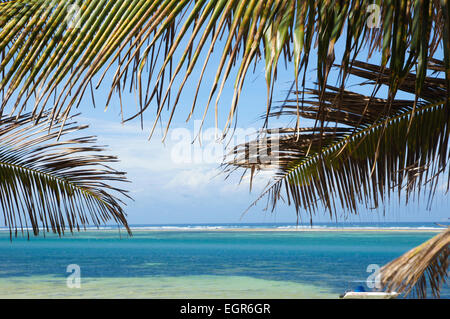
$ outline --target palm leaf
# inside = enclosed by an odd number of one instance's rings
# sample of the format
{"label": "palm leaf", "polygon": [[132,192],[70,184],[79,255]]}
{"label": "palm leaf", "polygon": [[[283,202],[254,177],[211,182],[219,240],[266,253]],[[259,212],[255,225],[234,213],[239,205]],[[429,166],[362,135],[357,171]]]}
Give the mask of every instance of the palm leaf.
{"label": "palm leaf", "polygon": [[[117,196],[128,196],[125,191],[113,185],[126,181],[125,174],[114,170],[106,165],[118,160],[114,156],[95,154],[104,151],[102,147],[95,145],[95,137],[88,136],[56,141],[60,129],[57,125],[50,129],[47,122],[35,125],[35,120],[29,113],[18,117],[5,117],[0,120],[0,204],[4,219],[4,225],[9,228],[11,236],[31,229],[35,235],[39,234],[41,227],[46,232],[53,232],[62,235],[67,229],[71,232],[91,224],[98,226],[107,221],[111,220],[124,226],[130,232],[122,207],[122,202]],[[62,136],[75,133],[86,128],[88,126],[79,126],[74,122],[69,122],[61,131]]]}
{"label": "palm leaf", "polygon": [[[169,125],[183,90],[194,69],[206,53],[189,117],[193,114],[202,81],[213,52],[220,52],[219,59],[204,112],[206,114],[215,96],[216,122],[220,96],[226,82],[233,81],[235,91],[225,129],[232,125],[245,79],[251,65],[264,56],[268,96],[267,110],[270,111],[271,97],[280,57],[287,61],[294,61],[293,73],[298,87],[299,73],[306,74],[313,42],[317,43],[317,78],[322,91],[326,86],[328,73],[334,60],[334,45],[340,39],[344,40],[346,51],[341,62],[344,67],[343,84],[351,62],[350,57],[364,45],[369,46],[371,52],[381,52],[383,57],[382,66],[389,66],[392,72],[389,78],[393,91],[404,76],[417,61],[418,73],[414,90],[420,95],[429,62],[440,45],[444,48],[444,67],[446,71],[446,86],[450,84],[450,51],[448,47],[450,28],[448,16],[450,6],[448,0],[386,1],[376,1],[381,10],[381,28],[371,28],[367,22],[373,0],[332,1],[226,0],[179,1],[175,0],[13,0],[0,4],[0,72],[3,76],[0,82],[0,90],[6,91],[0,110],[5,110],[9,101],[13,100],[11,114],[21,114],[28,103],[34,104],[32,114],[37,115],[50,104],[50,96],[57,94],[52,109],[52,118],[58,118],[61,114],[67,117],[72,107],[80,103],[85,91],[92,81],[98,81],[97,87],[106,79],[109,70],[114,71],[107,106],[115,90],[122,91],[127,85],[138,93],[140,109],[132,118],[140,115],[151,106],[155,104],[157,121],[167,104],[170,114]],[[232,70],[236,64],[236,77],[231,79]]]}
{"label": "palm leaf", "polygon": [[[399,196],[403,191],[407,202],[415,191],[422,192],[429,191],[431,198],[437,183],[439,174],[445,170],[448,157],[448,119],[447,115],[445,79],[426,77],[420,101],[404,99],[391,100],[363,95],[328,86],[326,91],[312,90],[305,92],[316,98],[304,100],[302,108],[298,110],[294,100],[284,104],[282,110],[272,112],[272,116],[302,117],[313,120],[321,119],[325,125],[321,127],[312,127],[284,129],[267,131],[269,137],[266,150],[260,140],[236,147],[228,161],[228,169],[242,168],[251,169],[251,173],[265,169],[276,169],[274,180],[251,206],[267,196],[273,210],[284,191],[289,204],[294,204],[298,214],[303,209],[313,214],[321,202],[333,216],[338,211],[357,213],[359,203],[371,209],[378,207],[396,190]],[[390,77],[384,74],[389,70],[356,61],[350,73],[376,81],[380,85]],[[405,91],[414,90],[416,77],[409,73],[398,88]],[[273,162],[265,163],[258,162],[258,157],[261,152],[268,153]],[[254,145],[259,145],[259,151],[249,154],[248,150],[258,148]],[[277,143],[276,153],[272,151]]]}
{"label": "palm leaf", "polygon": [[441,285],[447,281],[448,274],[450,251],[450,227],[419,246],[412,249],[403,255],[384,266],[381,270],[381,281],[383,286],[387,289],[405,293],[406,296],[414,290],[419,298],[426,298],[427,294],[427,287],[431,288],[432,294],[439,299]]}

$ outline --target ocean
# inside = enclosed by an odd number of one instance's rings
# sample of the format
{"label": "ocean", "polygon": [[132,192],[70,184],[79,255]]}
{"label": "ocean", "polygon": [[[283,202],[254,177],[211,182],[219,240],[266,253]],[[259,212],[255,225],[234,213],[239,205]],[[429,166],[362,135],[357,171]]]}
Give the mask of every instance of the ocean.
{"label": "ocean", "polygon": [[[21,237],[10,240],[9,232],[4,229],[0,231],[0,298],[257,298],[336,298],[345,291],[361,285],[370,290],[367,280],[374,270],[435,235],[439,227],[430,223],[414,223],[346,224],[317,224],[313,228],[321,231],[300,231],[310,226],[298,226],[291,224],[142,225],[134,225],[132,237],[112,226],[92,229],[60,238],[54,235],[26,238]],[[450,298],[450,288],[448,284],[442,288],[441,298]]]}

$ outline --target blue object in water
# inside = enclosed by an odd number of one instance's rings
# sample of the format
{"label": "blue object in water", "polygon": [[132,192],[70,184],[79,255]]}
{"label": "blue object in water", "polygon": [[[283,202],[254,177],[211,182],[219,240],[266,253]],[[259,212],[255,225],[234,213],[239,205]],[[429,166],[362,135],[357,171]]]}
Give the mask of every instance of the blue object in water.
{"label": "blue object in water", "polygon": [[355,292],[365,292],[365,290],[363,286],[362,285],[358,286],[355,290]]}

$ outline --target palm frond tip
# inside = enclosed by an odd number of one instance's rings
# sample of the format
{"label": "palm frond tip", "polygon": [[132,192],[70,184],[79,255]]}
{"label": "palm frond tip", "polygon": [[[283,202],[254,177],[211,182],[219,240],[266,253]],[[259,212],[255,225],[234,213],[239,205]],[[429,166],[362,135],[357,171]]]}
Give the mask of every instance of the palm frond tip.
{"label": "palm frond tip", "polygon": [[419,246],[412,249],[403,255],[384,266],[381,270],[381,281],[386,290],[397,291],[406,295],[414,291],[419,298],[426,298],[427,294],[427,287],[429,287],[434,297],[439,297],[441,285],[446,282],[448,275],[450,252],[450,227]]}
{"label": "palm frond tip", "polygon": [[[4,219],[4,225],[17,235],[19,231],[24,232],[31,228],[34,234],[38,235],[41,228],[45,231],[61,234],[68,230],[72,232],[90,224],[97,226],[109,220],[117,222],[130,231],[122,207],[122,202],[119,197],[128,196],[125,191],[113,185],[126,181],[124,173],[114,170],[106,165],[117,160],[114,156],[95,154],[104,151],[102,147],[96,146],[94,137],[75,137],[71,139],[56,140],[60,132],[60,127],[54,126],[49,130],[48,122],[35,125],[35,119],[30,114],[0,119],[0,204]],[[62,136],[75,133],[87,127],[79,126],[74,122],[69,122],[61,131]]]}

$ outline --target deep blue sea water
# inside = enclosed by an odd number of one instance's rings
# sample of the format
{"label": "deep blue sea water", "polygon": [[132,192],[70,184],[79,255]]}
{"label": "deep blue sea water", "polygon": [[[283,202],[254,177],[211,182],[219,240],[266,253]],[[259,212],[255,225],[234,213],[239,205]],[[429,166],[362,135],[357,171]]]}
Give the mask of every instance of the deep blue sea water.
{"label": "deep blue sea water", "polygon": [[[432,224],[398,224],[354,224],[346,227],[366,227],[366,230],[305,232],[301,231],[259,231],[258,228],[289,229],[294,225],[234,225],[230,224],[214,225],[153,225],[135,226],[132,238],[113,229],[90,230],[61,238],[54,236],[31,238],[15,238],[11,242],[7,231],[0,231],[0,298],[14,297],[51,298],[68,297],[85,298],[197,298],[301,298],[336,297],[345,290],[365,283],[368,276],[367,267],[372,264],[383,265],[435,235]],[[67,266],[71,264],[79,265],[81,272],[81,288],[69,289],[66,284],[68,275]],[[442,289],[442,298],[450,298],[450,289],[448,285]],[[336,227],[336,223],[315,226],[323,229]],[[230,231],[242,228],[247,231]],[[391,231],[373,231],[373,229],[386,230]],[[223,231],[214,231],[215,227]],[[392,231],[393,227],[401,230]]]}

